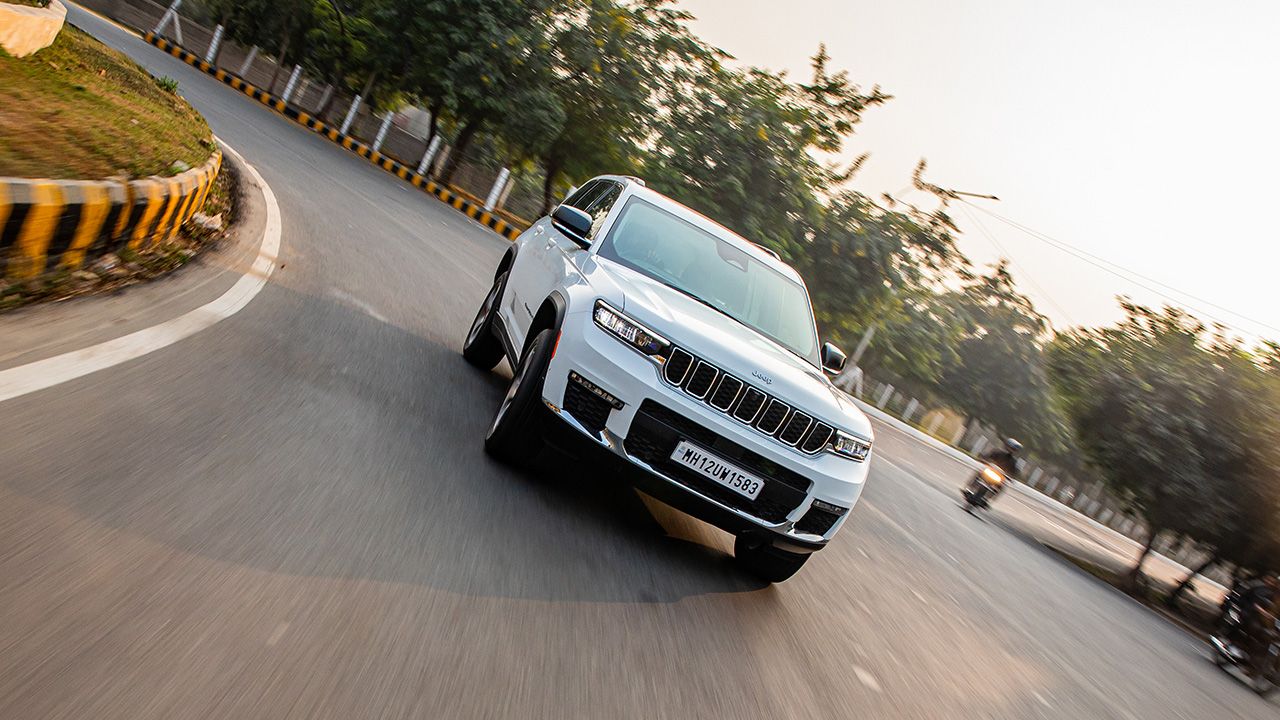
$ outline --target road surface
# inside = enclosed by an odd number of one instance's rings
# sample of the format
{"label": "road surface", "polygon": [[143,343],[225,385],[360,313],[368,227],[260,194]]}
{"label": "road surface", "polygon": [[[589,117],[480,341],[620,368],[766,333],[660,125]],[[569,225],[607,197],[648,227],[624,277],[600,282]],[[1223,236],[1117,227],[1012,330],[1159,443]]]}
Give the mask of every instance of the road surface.
{"label": "road surface", "polygon": [[[905,442],[884,442],[863,501],[841,537],[789,583],[765,587],[734,570],[728,537],[622,488],[588,466],[522,473],[494,464],[482,452],[481,439],[508,376],[479,374],[459,357],[459,344],[506,242],[397,180],[73,6],[69,19],[179,84],[218,135],[252,162],[275,191],[284,218],[283,251],[271,282],[242,312],[188,339],[122,365],[0,404],[0,716],[7,718],[848,718],[1274,718],[1277,710],[1210,666],[1194,639],[1003,529],[960,512],[950,492],[921,474],[955,472],[929,451]],[[101,300],[16,315],[6,323],[100,313]],[[181,296],[182,275],[159,287]]]}

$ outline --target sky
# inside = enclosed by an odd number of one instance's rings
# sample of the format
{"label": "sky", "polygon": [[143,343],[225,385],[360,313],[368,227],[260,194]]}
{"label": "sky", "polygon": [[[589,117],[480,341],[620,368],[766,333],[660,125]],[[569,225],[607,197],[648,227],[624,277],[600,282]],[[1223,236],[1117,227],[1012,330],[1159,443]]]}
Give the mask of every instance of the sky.
{"label": "sky", "polygon": [[[742,64],[787,71],[794,80],[807,79],[809,58],[824,41],[833,63],[866,88],[877,83],[896,99],[868,111],[844,155],[872,154],[853,184],[868,193],[890,192],[907,201],[924,203],[928,196],[907,189],[917,160],[928,158],[927,179],[944,187],[999,196],[1000,201],[973,200],[975,204],[1103,261],[1080,259],[980,211],[957,206],[953,214],[964,232],[960,248],[979,266],[1007,256],[1020,286],[1057,327],[1109,324],[1121,318],[1117,294],[1154,306],[1171,302],[1228,325],[1248,339],[1280,337],[1280,230],[1270,218],[1280,186],[1280,2],[1082,1],[1065,3],[1001,0],[679,0],[697,18],[692,27],[703,39],[731,53]],[[1127,281],[1098,267],[1110,263],[1125,269]]]}

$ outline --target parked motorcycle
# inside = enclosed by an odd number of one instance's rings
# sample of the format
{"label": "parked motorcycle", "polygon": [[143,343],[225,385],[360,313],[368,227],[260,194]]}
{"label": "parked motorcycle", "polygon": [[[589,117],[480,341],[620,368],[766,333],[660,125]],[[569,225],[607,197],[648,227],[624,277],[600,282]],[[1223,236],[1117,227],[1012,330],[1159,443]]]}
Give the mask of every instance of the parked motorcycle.
{"label": "parked motorcycle", "polygon": [[985,465],[962,490],[962,494],[967,504],[966,509],[988,509],[992,499],[1002,491],[1007,480],[1005,476],[999,469],[992,465]]}

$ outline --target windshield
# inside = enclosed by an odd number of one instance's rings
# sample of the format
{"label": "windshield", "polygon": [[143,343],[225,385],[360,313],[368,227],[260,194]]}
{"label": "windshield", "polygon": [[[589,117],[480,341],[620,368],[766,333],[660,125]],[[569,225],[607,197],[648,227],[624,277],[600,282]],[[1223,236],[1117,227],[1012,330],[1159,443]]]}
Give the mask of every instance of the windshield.
{"label": "windshield", "polygon": [[807,292],[803,286],[729,243],[639,198],[631,198],[601,246],[599,255],[641,273],[692,297],[761,333],[817,366],[817,339]]}

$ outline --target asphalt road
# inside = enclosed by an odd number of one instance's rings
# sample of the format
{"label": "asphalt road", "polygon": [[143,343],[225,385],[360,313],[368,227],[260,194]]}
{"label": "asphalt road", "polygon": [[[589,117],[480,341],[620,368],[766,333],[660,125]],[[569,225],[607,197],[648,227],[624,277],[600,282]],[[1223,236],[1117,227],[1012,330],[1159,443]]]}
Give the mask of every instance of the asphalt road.
{"label": "asphalt road", "polygon": [[[221,137],[252,161],[275,191],[284,216],[283,252],[273,281],[242,312],[200,334],[131,362],[0,405],[0,718],[525,718],[845,718],[1274,718],[1276,709],[1209,665],[1198,643],[1115,593],[998,527],[961,513],[950,494],[904,467],[946,469],[932,452],[906,443],[884,443],[865,497],[842,536],[790,582],[769,588],[744,577],[730,564],[728,537],[628,491],[589,466],[519,473],[487,460],[480,442],[507,376],[476,373],[459,356],[460,341],[506,243],[448,208],[75,7],[70,19],[160,74],[172,76]],[[92,301],[62,309],[93,316]]]}

